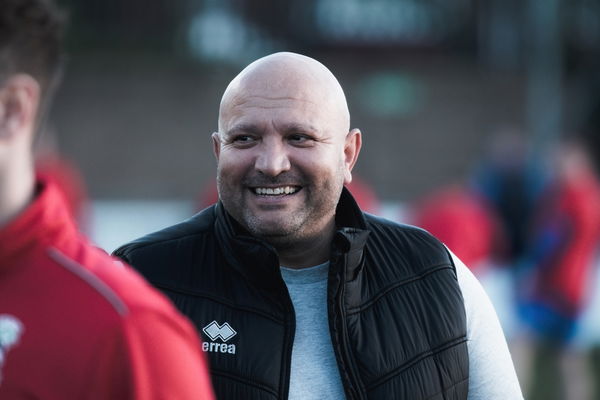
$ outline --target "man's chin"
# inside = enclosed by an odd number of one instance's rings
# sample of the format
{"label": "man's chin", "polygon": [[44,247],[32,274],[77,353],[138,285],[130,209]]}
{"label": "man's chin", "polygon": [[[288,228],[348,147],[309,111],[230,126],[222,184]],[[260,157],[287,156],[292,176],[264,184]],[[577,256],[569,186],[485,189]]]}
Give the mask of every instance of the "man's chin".
{"label": "man's chin", "polygon": [[251,226],[250,228],[251,232],[257,236],[267,239],[272,238],[274,239],[279,238],[284,238],[293,235],[294,230],[287,227],[273,226],[267,226],[269,227],[261,226]]}
{"label": "man's chin", "polygon": [[297,231],[297,228],[289,224],[289,219],[286,221],[276,221],[274,220],[270,221],[261,219],[260,221],[255,219],[247,221],[247,228],[251,233],[268,241],[268,242],[275,241],[285,241],[286,238],[293,237]]}

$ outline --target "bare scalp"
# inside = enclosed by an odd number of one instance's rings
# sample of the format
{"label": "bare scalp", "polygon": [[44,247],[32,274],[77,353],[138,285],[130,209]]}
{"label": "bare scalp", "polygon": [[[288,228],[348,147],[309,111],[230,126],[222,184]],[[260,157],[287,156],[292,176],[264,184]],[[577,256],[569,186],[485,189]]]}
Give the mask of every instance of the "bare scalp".
{"label": "bare scalp", "polygon": [[307,56],[288,52],[281,52],[272,54],[257,60],[249,65],[234,78],[225,90],[220,104],[219,115],[219,132],[223,135],[231,111],[257,97],[261,98],[263,104],[278,104],[287,100],[305,102],[315,105],[329,114],[331,119],[342,133],[347,133],[350,128],[350,119],[346,99],[342,88],[333,74],[321,63]]}

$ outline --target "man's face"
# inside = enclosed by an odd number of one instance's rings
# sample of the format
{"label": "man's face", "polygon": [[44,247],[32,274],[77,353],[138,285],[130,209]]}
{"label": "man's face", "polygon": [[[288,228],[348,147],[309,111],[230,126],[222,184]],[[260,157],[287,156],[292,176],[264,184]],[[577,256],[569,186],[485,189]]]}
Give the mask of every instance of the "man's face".
{"label": "man's face", "polygon": [[217,180],[220,199],[228,212],[243,226],[253,234],[263,238],[275,245],[293,244],[295,240],[317,237],[328,229],[333,229],[335,210],[344,182],[350,180],[350,170],[354,162],[354,154],[349,155],[348,145],[353,143],[348,134],[331,114],[333,107],[319,103],[315,96],[304,91],[283,90],[287,93],[257,92],[237,96],[222,114],[220,133],[212,135],[218,162]]}

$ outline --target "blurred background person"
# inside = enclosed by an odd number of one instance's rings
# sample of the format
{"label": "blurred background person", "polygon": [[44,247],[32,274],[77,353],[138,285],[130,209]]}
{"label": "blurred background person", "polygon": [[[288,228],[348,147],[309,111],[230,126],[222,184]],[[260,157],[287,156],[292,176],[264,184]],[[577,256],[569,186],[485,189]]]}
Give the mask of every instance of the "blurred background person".
{"label": "blurred background person", "polygon": [[495,265],[505,268],[514,268],[520,261],[527,250],[529,233],[532,219],[546,181],[546,172],[532,153],[529,140],[523,133],[514,128],[501,128],[492,133],[488,138],[478,162],[469,179],[469,184],[476,196],[480,196],[497,219],[498,224],[491,256]]}
{"label": "blurred background person", "polygon": [[482,197],[472,190],[465,184],[458,183],[440,188],[419,201],[414,210],[414,214],[410,222],[427,230],[443,242],[478,276],[484,273],[483,270],[490,261],[498,229],[495,215]]}
{"label": "blurred background person", "polygon": [[594,266],[600,241],[600,186],[587,152],[580,141],[571,138],[563,141],[557,146],[552,159],[553,172],[544,194],[536,205],[526,254],[519,265],[517,288],[520,315],[534,342],[529,394],[527,398],[534,400],[567,399],[565,372],[561,364],[566,348],[574,338],[580,317],[589,299],[594,276]]}

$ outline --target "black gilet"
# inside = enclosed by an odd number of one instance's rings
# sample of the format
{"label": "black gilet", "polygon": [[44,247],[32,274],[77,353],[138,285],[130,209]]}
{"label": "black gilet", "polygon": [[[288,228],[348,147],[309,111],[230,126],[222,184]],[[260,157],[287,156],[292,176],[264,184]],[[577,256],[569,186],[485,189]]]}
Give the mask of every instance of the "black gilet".
{"label": "black gilet", "polygon": [[[347,399],[395,399],[418,400],[466,399],[468,391],[468,358],[465,309],[453,262],[446,248],[436,239],[421,229],[396,223],[362,213],[348,191],[344,189],[336,213],[337,231],[331,247],[328,293],[329,330]],[[291,356],[295,330],[295,315],[287,290],[279,271],[278,255],[270,245],[248,234],[232,219],[219,202],[185,221],[122,246],[114,254],[133,266],[169,297],[180,311],[191,319],[201,335],[210,366],[213,385],[218,399],[287,399]]]}

